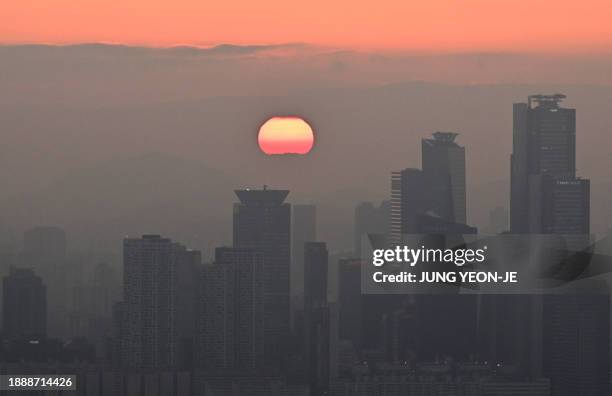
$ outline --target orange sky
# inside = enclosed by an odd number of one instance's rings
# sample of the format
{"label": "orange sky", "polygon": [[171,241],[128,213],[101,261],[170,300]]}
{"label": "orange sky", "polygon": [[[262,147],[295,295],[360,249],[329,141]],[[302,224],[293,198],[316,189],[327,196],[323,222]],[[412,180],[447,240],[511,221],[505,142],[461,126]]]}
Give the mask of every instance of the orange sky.
{"label": "orange sky", "polygon": [[164,46],[180,44],[209,45],[220,43],[251,44],[265,44],[303,42],[326,46],[372,49],[444,51],[513,50],[544,50],[568,52],[610,50],[612,46],[612,0],[527,0],[379,0],[375,1],[355,0],[350,1],[318,0],[298,1],[276,0],[174,0],[2,0],[0,7],[0,43],[48,43],[107,42]]}

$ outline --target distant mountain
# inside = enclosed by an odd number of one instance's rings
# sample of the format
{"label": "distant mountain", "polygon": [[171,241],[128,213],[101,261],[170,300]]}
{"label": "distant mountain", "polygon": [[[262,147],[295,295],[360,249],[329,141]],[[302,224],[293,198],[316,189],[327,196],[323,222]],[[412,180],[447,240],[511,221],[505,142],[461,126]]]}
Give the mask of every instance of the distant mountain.
{"label": "distant mountain", "polygon": [[53,224],[65,227],[73,244],[115,250],[119,248],[120,238],[127,235],[139,235],[143,233],[161,233],[197,248],[208,248],[230,242],[233,189],[241,186],[219,171],[208,168],[199,163],[187,161],[161,154],[155,153],[132,158],[117,160],[80,170],[31,193],[5,199],[0,205],[3,221],[25,227],[41,224]]}

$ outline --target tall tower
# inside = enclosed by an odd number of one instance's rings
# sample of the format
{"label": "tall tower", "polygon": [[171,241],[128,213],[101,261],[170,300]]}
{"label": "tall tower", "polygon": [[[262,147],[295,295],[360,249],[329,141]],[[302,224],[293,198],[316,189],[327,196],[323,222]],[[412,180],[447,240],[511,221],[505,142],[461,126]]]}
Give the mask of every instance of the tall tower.
{"label": "tall tower", "polygon": [[402,238],[402,234],[414,234],[418,233],[417,226],[418,216],[427,210],[428,204],[425,180],[422,170],[412,168],[408,168],[401,171],[392,172],[391,179],[391,199],[389,241],[395,244],[400,243]]}
{"label": "tall tower", "polygon": [[360,259],[349,258],[339,259],[338,266],[338,273],[339,293],[338,297],[339,311],[339,338],[350,341],[354,348],[361,348],[363,336],[363,303],[364,297],[361,293],[361,268],[363,264]]}
{"label": "tall tower", "polygon": [[278,364],[287,349],[285,345],[288,341],[290,317],[290,261],[291,221],[291,205],[284,202],[289,192],[288,190],[271,190],[265,186],[260,190],[247,189],[234,191],[241,202],[234,204],[233,213],[233,247],[253,249],[263,254],[264,266],[264,302],[265,358],[268,364]]}
{"label": "tall tower", "polygon": [[32,268],[37,275],[41,277],[47,288],[47,308],[48,312],[47,333],[52,337],[67,337],[69,333],[68,329],[70,306],[73,288],[77,284],[79,277],[78,268],[67,269],[67,240],[65,231],[61,228],[53,226],[39,226],[26,231],[23,237],[24,247],[22,259],[24,267]]}
{"label": "tall tower", "polygon": [[332,335],[330,331],[334,327],[331,323],[335,320],[334,311],[328,304],[327,296],[328,274],[328,251],[325,242],[306,242],[304,253],[304,335],[304,354],[309,379],[311,394],[316,395],[323,394],[329,382],[331,350]]}
{"label": "tall tower", "polygon": [[552,395],[608,395],[610,387],[610,361],[609,357],[610,335],[610,300],[608,284],[600,280],[587,280],[582,286],[583,290],[569,291],[573,294],[547,295],[543,297],[543,312],[544,318],[542,346],[544,350],[543,375],[551,379]]}
{"label": "tall tower", "polygon": [[304,257],[304,288],[305,302],[304,306],[305,314],[312,310],[318,306],[324,306],[327,302],[328,268],[328,250],[325,242],[308,242],[305,244]]}
{"label": "tall tower", "polygon": [[559,106],[565,95],[530,95],[526,103],[514,103],[513,151],[511,157],[510,229],[514,233],[589,234],[590,201],[589,180],[576,178],[576,110]]}
{"label": "tall tower", "polygon": [[11,268],[9,275],[3,279],[3,331],[5,336],[9,338],[17,338],[25,336],[29,336],[42,337],[46,336],[46,323],[47,309],[46,288],[41,278],[34,273],[31,269],[19,268]]}
{"label": "tall tower", "polygon": [[434,132],[432,138],[422,139],[422,170],[430,191],[430,209],[443,219],[449,222],[466,224],[466,180],[465,157],[465,148],[459,145],[454,141],[459,134],[451,132]]}
{"label": "tall tower", "polygon": [[122,316],[125,321],[122,325],[121,332],[123,336],[121,343],[122,364],[129,368],[170,368],[179,365],[183,358],[181,354],[183,341],[193,336],[193,306],[195,302],[195,286],[193,282],[196,266],[201,259],[199,252],[188,250],[183,246],[159,235],[145,235],[140,238],[125,238],[124,243],[124,302],[122,306]]}
{"label": "tall tower", "polygon": [[251,249],[231,248],[218,248],[216,251],[215,264],[203,266],[202,279],[199,295],[198,322],[198,331],[197,362],[199,367],[210,370],[238,370],[251,372],[263,366],[264,360],[263,262],[262,254]]}
{"label": "tall tower", "polygon": [[394,244],[401,243],[402,234],[432,233],[441,234],[468,234],[476,232],[476,228],[466,226],[466,189],[465,148],[454,142],[458,134],[450,132],[434,132],[432,138],[422,139],[422,169],[409,168],[391,174],[391,195],[390,234],[389,243]]}

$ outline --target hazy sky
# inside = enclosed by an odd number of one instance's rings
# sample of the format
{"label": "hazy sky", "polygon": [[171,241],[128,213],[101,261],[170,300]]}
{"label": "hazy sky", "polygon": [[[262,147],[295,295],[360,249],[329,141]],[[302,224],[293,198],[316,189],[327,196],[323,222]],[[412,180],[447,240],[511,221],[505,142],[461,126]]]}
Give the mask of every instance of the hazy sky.
{"label": "hazy sky", "polygon": [[[75,246],[119,247],[121,236],[155,232],[167,235],[210,253],[213,247],[230,242],[232,191],[236,187],[268,185],[291,190],[291,203],[316,203],[320,214],[320,238],[330,243],[332,250],[350,248],[353,207],[361,200],[380,200],[389,196],[389,171],[420,166],[420,140],[436,131],[456,131],[467,152],[469,223],[485,226],[489,209],[507,205],[512,129],[512,103],[526,99],[528,94],[562,92],[569,96],[564,105],[577,108],[577,150],[579,174],[592,179],[593,231],[600,232],[612,226],[609,204],[612,188],[610,172],[612,137],[609,114],[612,107],[612,57],[603,55],[557,55],[492,52],[426,55],[372,51],[333,51],[310,45],[228,45],[207,49],[188,48],[154,49],[135,46],[84,45],[66,46],[0,46],[0,186],[0,226],[10,226],[18,238],[22,229],[43,223],[66,227]],[[257,130],[270,115],[300,114],[312,124],[316,138],[315,147],[308,156],[276,158],[263,155],[257,145]]]}
{"label": "hazy sky", "polygon": [[[350,248],[353,207],[358,201],[388,198],[390,171],[420,165],[420,140],[437,130],[457,131],[468,152],[469,223],[483,226],[490,208],[507,205],[512,103],[526,98],[530,93],[568,93],[567,105],[578,108],[578,172],[593,179],[593,230],[606,230],[612,223],[607,200],[612,193],[609,112],[612,107],[612,4],[610,0],[556,1],[476,0],[382,1],[234,1],[184,0],[169,1],[65,0],[6,1],[0,6],[0,175],[0,227],[14,229],[13,236],[31,225],[54,224],[66,227],[76,245],[118,247],[121,235],[157,232],[208,250],[230,240],[232,188],[266,184],[291,190],[292,203],[315,202],[320,212],[320,237],[334,248]],[[317,139],[313,151],[303,158],[274,158],[263,155],[257,147],[257,129],[270,115],[301,115],[312,124]]]}
{"label": "hazy sky", "polygon": [[502,50],[579,52],[608,51],[612,49],[612,26],[609,22],[612,4],[609,0],[560,0],[553,2],[546,0],[519,1],[513,0],[411,0],[347,1],[312,0],[305,2],[274,0],[203,1],[199,0],[154,1],[146,0],[37,0],[21,1],[7,0],[0,6],[0,43],[50,43],[105,42],[159,46],[186,44],[204,46],[227,42],[235,44],[305,42],[317,45],[368,49],[444,51]]}

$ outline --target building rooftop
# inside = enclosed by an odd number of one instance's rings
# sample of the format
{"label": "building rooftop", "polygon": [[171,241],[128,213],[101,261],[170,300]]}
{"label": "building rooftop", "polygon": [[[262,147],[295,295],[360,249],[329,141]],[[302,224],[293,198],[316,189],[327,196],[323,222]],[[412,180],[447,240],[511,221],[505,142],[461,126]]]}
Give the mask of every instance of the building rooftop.
{"label": "building rooftop", "polygon": [[458,144],[454,141],[459,134],[458,133],[450,132],[437,131],[432,134],[432,138],[423,139],[424,142],[430,145],[435,146],[458,146]]}
{"label": "building rooftop", "polygon": [[235,190],[235,194],[239,199],[241,203],[248,205],[280,205],[284,202],[290,191],[288,190],[273,190],[264,185],[261,190],[249,189]]}
{"label": "building rooftop", "polygon": [[542,94],[536,94],[528,96],[528,100],[529,108],[538,107],[555,108],[559,107],[559,103],[563,101],[566,97],[566,95],[557,93],[557,94],[546,95]]}

